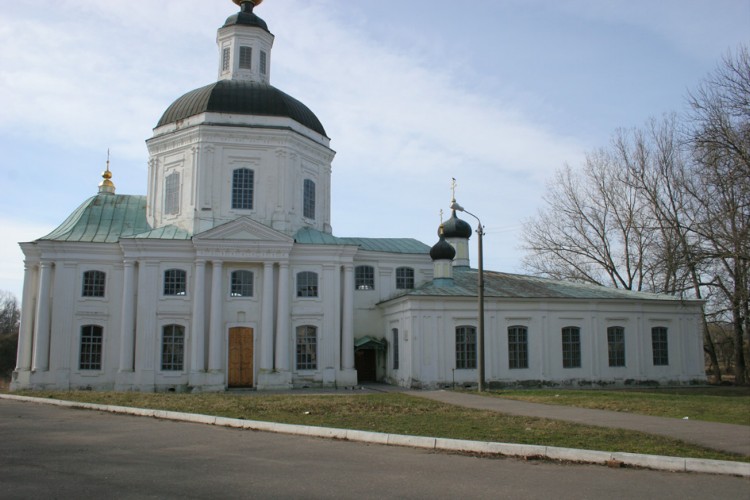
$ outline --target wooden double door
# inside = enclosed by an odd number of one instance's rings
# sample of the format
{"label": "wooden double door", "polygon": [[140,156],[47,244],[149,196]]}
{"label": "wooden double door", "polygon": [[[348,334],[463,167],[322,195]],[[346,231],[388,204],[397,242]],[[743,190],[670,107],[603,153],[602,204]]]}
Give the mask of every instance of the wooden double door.
{"label": "wooden double door", "polygon": [[253,364],[254,350],[254,333],[252,328],[246,327],[234,327],[229,329],[229,352],[228,387],[253,387],[253,374],[254,368]]}

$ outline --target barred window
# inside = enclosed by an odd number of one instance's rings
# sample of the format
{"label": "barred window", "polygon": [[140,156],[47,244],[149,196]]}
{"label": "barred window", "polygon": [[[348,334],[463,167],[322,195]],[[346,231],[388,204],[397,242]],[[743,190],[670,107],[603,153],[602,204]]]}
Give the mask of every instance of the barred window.
{"label": "barred window", "polygon": [[414,289],[414,269],[407,267],[400,267],[396,269],[396,289]]}
{"label": "barred window", "polygon": [[231,209],[245,209],[249,210],[253,209],[254,185],[254,171],[246,168],[241,168],[233,170]]}
{"label": "barred window", "polygon": [[239,69],[251,69],[252,52],[252,48],[247,46],[241,46],[239,56]]}
{"label": "barred window", "polygon": [[105,291],[106,273],[94,270],[92,271],[86,271],[83,273],[82,286],[82,297],[105,297]]}
{"label": "barred window", "polygon": [[315,182],[309,179],[305,179],[303,183],[303,216],[308,219],[315,220],[315,209],[316,199]]}
{"label": "barred window", "polygon": [[576,327],[566,327],[562,329],[562,341],[563,363],[563,368],[581,368],[581,355],[580,332],[580,328]]}
{"label": "barred window", "polygon": [[180,189],[180,176],[178,172],[173,172],[166,177],[165,182],[165,195],[164,208],[165,214],[174,215],[179,213],[180,207],[179,193]]}
{"label": "barred window", "polygon": [[186,296],[186,277],[187,275],[186,271],[179,269],[169,269],[164,272],[163,294],[166,296]]}
{"label": "barred window", "polygon": [[625,352],[624,327],[616,326],[607,328],[608,358],[610,367],[625,367]]}
{"label": "barred window", "polygon": [[264,75],[267,73],[267,53],[264,51],[260,51],[260,73]]}
{"label": "barred window", "polygon": [[317,273],[305,271],[297,274],[297,297],[318,297],[318,277]]}
{"label": "barred window", "polygon": [[182,371],[184,367],[184,354],[185,332],[184,326],[173,324],[163,326],[162,333],[161,371]]}
{"label": "barred window", "polygon": [[508,328],[508,345],[509,367],[511,369],[523,369],[528,368],[528,329],[524,326],[512,326]]}
{"label": "barred window", "polygon": [[253,280],[254,276],[251,271],[243,270],[231,272],[231,280],[230,296],[235,297],[253,297]]}
{"label": "barred window", "polygon": [[315,326],[305,325],[297,328],[296,343],[296,370],[317,370],[317,329]]}
{"label": "barred window", "polygon": [[393,357],[393,369],[398,371],[399,367],[399,333],[397,328],[393,328],[391,333],[392,333]]}
{"label": "barred window", "polygon": [[654,327],[652,330],[652,341],[653,363],[656,366],[665,366],[669,364],[668,345],[668,331],[666,327]]}
{"label": "barred window", "polygon": [[371,266],[364,265],[362,266],[357,266],[355,269],[355,289],[360,290],[373,290],[375,281],[374,280],[374,268]]}
{"label": "barred window", "polygon": [[102,370],[102,364],[103,328],[98,325],[86,325],[81,327],[79,365],[79,369],[84,370]]}
{"label": "barred window", "polygon": [[456,345],[456,369],[475,369],[477,366],[477,355],[476,332],[476,328],[472,326],[460,326],[455,329]]}
{"label": "barred window", "polygon": [[230,67],[230,50],[228,47],[224,47],[222,51],[222,71],[228,71]]}

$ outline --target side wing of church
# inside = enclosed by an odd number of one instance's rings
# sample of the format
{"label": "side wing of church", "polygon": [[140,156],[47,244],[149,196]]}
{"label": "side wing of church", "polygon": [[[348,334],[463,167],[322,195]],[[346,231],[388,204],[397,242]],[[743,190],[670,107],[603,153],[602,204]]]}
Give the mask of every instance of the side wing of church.
{"label": "side wing of church", "polygon": [[[156,391],[221,391],[231,388],[275,389],[310,386],[347,387],[372,380],[412,387],[433,387],[477,381],[477,270],[470,267],[468,248],[471,228],[454,214],[440,228],[440,241],[432,247],[413,239],[336,237],[331,230],[331,167],[335,154],[322,124],[307,106],[269,84],[274,36],[253,10],[257,2],[237,0],[241,10],[228,18],[218,33],[218,81],[184,94],[166,109],[147,143],[149,156],[147,196],[116,194],[108,164],[97,193],[79,206],[58,228],[40,239],[21,244],[25,259],[22,319],[13,389],[80,389]],[[486,273],[486,377],[493,384],[685,383],[704,379],[700,302],[494,272]]]}

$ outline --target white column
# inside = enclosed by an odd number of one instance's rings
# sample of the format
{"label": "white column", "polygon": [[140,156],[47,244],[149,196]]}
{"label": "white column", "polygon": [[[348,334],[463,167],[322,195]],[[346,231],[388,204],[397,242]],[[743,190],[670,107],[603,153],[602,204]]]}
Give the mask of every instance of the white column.
{"label": "white column", "polygon": [[195,274],[193,296],[192,323],[191,362],[191,371],[196,372],[205,371],[205,260],[197,260],[195,263]]}
{"label": "white column", "polygon": [[33,304],[35,269],[25,263],[24,274],[24,281],[21,308],[21,317],[18,341],[16,371],[28,371],[31,369],[32,353],[31,349],[32,345],[33,327]]}
{"label": "white column", "polygon": [[277,371],[289,371],[289,361],[291,354],[289,351],[290,321],[289,263],[281,263],[279,273],[279,285],[278,296],[277,319],[276,348],[276,360],[275,367]]}
{"label": "white column", "polygon": [[122,306],[120,360],[119,371],[124,372],[131,372],[134,368],[134,323],[135,313],[134,306],[135,302],[134,287],[134,261],[125,259],[123,273],[123,291]]}
{"label": "white column", "polygon": [[52,266],[50,262],[42,262],[40,265],[40,275],[35,326],[35,340],[32,364],[32,370],[37,371],[44,371],[48,370],[49,356],[50,330],[50,289]]}
{"label": "white column", "polygon": [[261,370],[273,370],[273,312],[274,308],[273,283],[273,262],[264,262],[263,281],[263,290],[261,299],[262,303],[261,316]]}
{"label": "white column", "polygon": [[209,343],[209,371],[220,371],[222,366],[222,353],[221,349],[222,343],[222,299],[223,295],[222,290],[222,261],[213,261],[211,301]]}
{"label": "white column", "polygon": [[344,265],[344,285],[342,305],[343,310],[342,313],[342,333],[341,346],[342,352],[341,356],[342,362],[342,370],[354,369],[353,309],[354,287],[354,280],[353,265]]}

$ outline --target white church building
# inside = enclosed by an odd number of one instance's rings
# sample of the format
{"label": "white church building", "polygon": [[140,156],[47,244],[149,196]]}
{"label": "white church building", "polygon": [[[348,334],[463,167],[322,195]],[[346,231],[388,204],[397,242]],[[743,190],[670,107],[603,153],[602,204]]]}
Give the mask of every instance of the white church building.
{"label": "white church building", "polygon": [[[148,141],[148,186],[146,196],[117,194],[108,165],[97,191],[51,233],[21,246],[25,259],[22,319],[13,389],[81,389],[153,391],[223,391],[229,388],[275,389],[312,386],[347,387],[373,380],[417,388],[477,383],[478,270],[471,267],[468,242],[473,229],[454,212],[438,229],[438,242],[432,247],[414,239],[334,237],[331,222],[331,181],[334,152],[322,123],[308,107],[270,84],[273,37],[266,23],[253,12],[256,2],[235,0],[241,7],[218,31],[218,81],[184,94],[165,110]],[[687,383],[704,380],[701,302],[485,270],[485,371],[489,386]]]}

